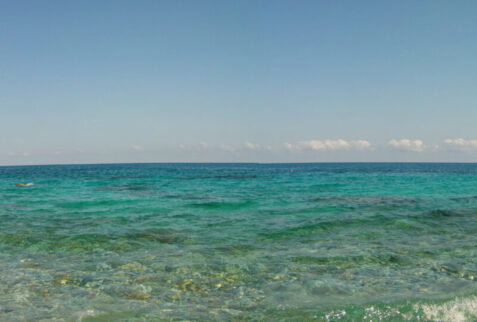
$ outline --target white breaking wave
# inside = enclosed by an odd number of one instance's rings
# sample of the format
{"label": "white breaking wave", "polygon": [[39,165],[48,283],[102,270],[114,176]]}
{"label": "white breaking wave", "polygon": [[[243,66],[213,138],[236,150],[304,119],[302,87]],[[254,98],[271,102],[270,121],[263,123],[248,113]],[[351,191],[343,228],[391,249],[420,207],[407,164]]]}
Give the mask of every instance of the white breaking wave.
{"label": "white breaking wave", "polygon": [[477,317],[477,297],[475,296],[464,298],[457,298],[454,300],[446,302],[442,304],[426,304],[416,305],[413,307],[417,310],[421,309],[426,319],[434,321],[436,320],[443,321],[464,321],[475,320]]}
{"label": "white breaking wave", "polygon": [[455,322],[470,321],[477,321],[477,296],[470,296],[447,301],[442,303],[431,304],[419,303],[414,304],[411,309],[398,305],[397,307],[387,306],[383,307],[375,306],[370,306],[365,308],[356,316],[352,316],[344,309],[334,310],[329,312],[323,316],[324,320],[329,321],[336,321],[346,319],[368,321],[384,321],[389,320],[416,321],[451,321]]}

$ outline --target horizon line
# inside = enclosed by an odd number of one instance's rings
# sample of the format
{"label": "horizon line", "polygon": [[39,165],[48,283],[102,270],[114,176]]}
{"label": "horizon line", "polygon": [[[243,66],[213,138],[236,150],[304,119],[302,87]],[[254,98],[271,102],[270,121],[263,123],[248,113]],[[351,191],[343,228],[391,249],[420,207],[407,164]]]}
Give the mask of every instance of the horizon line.
{"label": "horizon line", "polygon": [[271,165],[278,165],[295,164],[299,165],[308,164],[477,164],[477,161],[471,162],[440,161],[323,161],[301,162],[247,162],[243,161],[233,162],[194,162],[182,161],[178,162],[172,161],[170,162],[121,162],[87,163],[51,163],[7,165],[0,165],[0,168],[13,167],[25,167],[48,166],[71,166],[106,165],[134,165],[157,164],[229,164],[238,164]]}

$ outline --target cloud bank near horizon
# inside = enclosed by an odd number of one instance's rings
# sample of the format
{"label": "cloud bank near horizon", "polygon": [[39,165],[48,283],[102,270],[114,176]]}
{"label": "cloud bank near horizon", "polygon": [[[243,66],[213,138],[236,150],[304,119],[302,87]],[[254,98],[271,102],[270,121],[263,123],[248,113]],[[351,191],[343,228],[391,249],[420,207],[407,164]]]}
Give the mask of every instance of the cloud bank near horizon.
{"label": "cloud bank near horizon", "polygon": [[264,145],[247,141],[241,145],[221,144],[211,144],[204,142],[200,142],[199,144],[186,146],[181,144],[180,148],[184,150],[220,150],[230,152],[238,152],[246,150],[255,151],[268,151],[294,153],[319,152],[347,152],[359,151],[363,152],[378,151],[386,151],[393,150],[399,152],[411,152],[415,153],[452,151],[456,152],[477,152],[477,139],[465,139],[461,138],[453,139],[446,139],[439,144],[426,144],[422,139],[413,139],[403,138],[401,139],[392,139],[384,144],[376,144],[364,139],[353,140],[335,139],[315,139],[298,141],[293,143],[286,143],[275,145]]}
{"label": "cloud bank near horizon", "polygon": [[447,139],[444,141],[445,147],[451,150],[463,152],[470,152],[477,151],[477,139],[474,139],[466,140],[462,138],[457,138],[459,139]]}
{"label": "cloud bank near horizon", "polygon": [[304,140],[288,143],[269,145],[246,141],[240,144],[210,143],[203,141],[196,144],[182,144],[154,147],[137,144],[114,151],[109,154],[99,150],[90,150],[83,148],[75,148],[68,151],[53,151],[49,152],[27,151],[12,151],[0,153],[0,164],[28,164],[64,162],[72,162],[63,160],[68,157],[79,162],[87,162],[82,160],[91,160],[91,162],[103,162],[101,158],[107,156],[111,157],[106,162],[129,162],[134,161],[141,162],[141,156],[148,156],[148,161],[161,160],[169,156],[173,156],[185,162],[196,162],[193,160],[207,160],[211,162],[225,160],[229,162],[237,161],[260,160],[264,162],[282,162],[282,160],[315,160],[330,159],[326,156],[335,156],[335,160],[352,160],[356,155],[369,161],[378,160],[400,161],[413,160],[423,160],[438,161],[449,156],[454,156],[460,160],[466,160],[466,155],[474,159],[477,154],[477,139],[450,138],[444,140],[438,144],[429,144],[420,139],[403,139],[392,139],[386,142],[378,144],[364,139],[351,140],[339,139],[318,139]]}
{"label": "cloud bank near horizon", "polygon": [[317,151],[326,151],[345,150],[349,150],[353,149],[360,150],[370,149],[373,145],[368,141],[364,140],[348,141],[342,139],[332,140],[327,139],[325,140],[318,140],[300,141],[294,144],[288,143],[283,144],[287,150],[292,151],[312,150]]}
{"label": "cloud bank near horizon", "polygon": [[423,152],[426,146],[424,145],[423,141],[418,139],[414,140],[406,139],[401,139],[399,140],[393,139],[388,142],[388,145],[396,149],[401,150],[417,152]]}

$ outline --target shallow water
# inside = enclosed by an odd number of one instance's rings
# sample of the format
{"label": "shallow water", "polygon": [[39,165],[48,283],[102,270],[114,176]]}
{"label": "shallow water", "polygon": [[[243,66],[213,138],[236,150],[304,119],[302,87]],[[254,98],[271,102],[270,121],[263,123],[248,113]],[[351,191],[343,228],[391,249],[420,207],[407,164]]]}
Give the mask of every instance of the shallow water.
{"label": "shallow water", "polygon": [[[0,320],[141,320],[363,320],[437,320],[477,319],[477,164],[377,164],[156,164],[0,167]],[[16,182],[33,182],[35,187],[16,187]]]}

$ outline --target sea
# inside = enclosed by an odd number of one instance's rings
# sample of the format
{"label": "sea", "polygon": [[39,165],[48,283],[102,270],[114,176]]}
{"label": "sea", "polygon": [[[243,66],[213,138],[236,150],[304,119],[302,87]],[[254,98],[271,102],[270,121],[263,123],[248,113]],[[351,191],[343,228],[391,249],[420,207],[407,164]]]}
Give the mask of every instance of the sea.
{"label": "sea", "polygon": [[[153,164],[52,165],[0,167],[0,321],[416,321],[464,321],[477,319],[477,164],[402,163],[214,164],[159,163]],[[33,184],[20,187],[16,183]]]}

